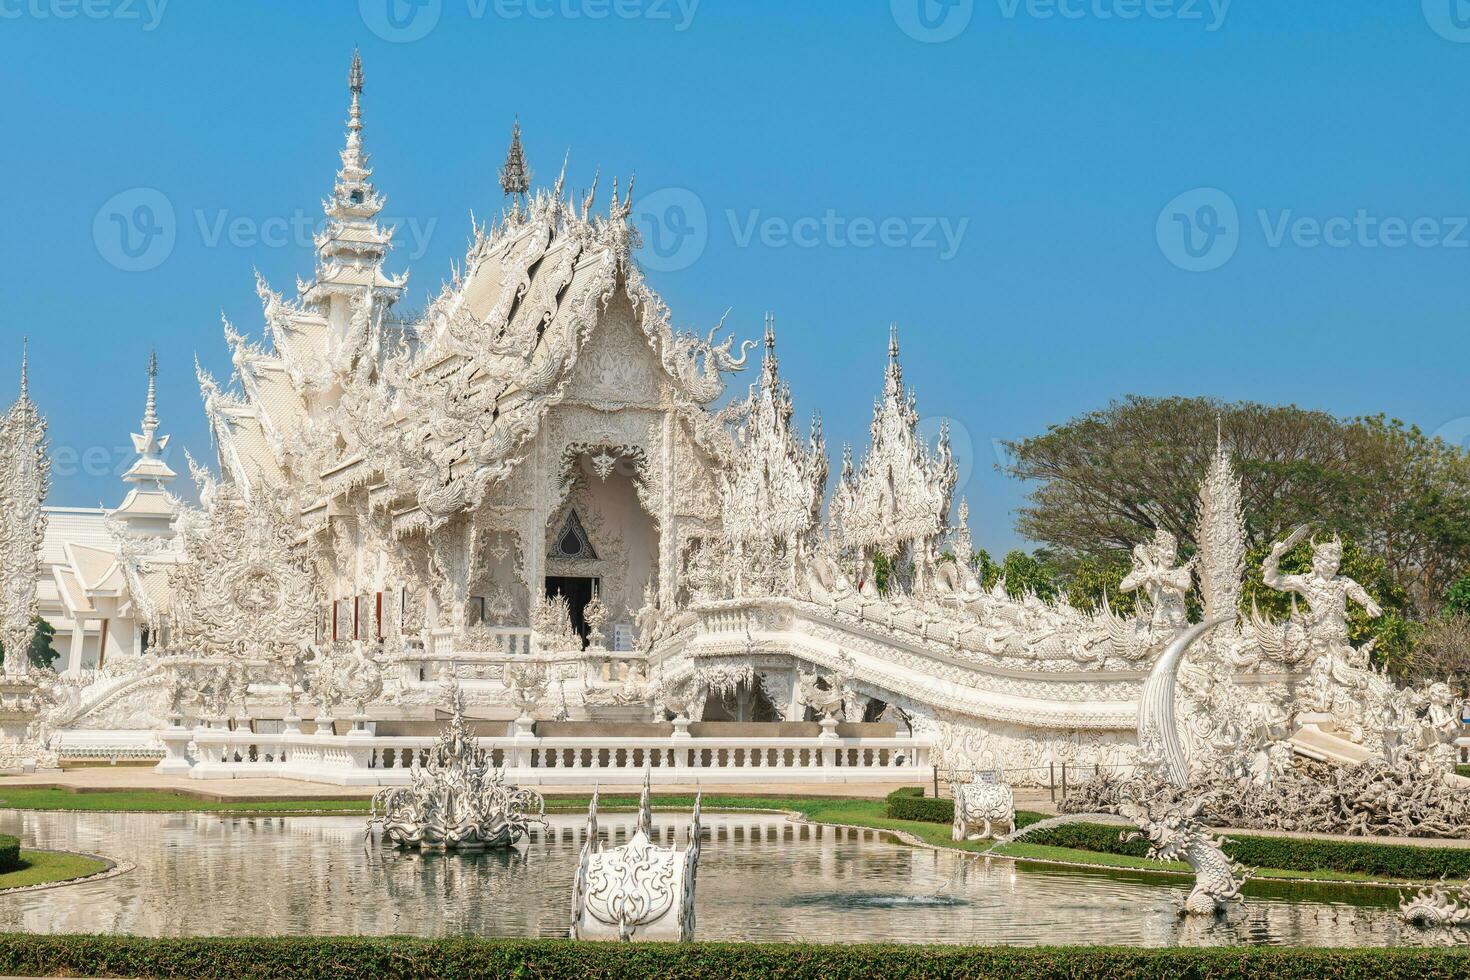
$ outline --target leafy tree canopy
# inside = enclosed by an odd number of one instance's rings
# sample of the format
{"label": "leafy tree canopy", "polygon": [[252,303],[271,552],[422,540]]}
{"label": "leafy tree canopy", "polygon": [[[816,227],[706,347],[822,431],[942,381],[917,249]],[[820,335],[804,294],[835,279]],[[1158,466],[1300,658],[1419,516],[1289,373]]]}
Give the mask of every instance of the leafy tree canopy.
{"label": "leafy tree canopy", "polygon": [[1403,423],[1380,416],[1347,420],[1302,408],[1199,398],[1147,398],[1132,396],[1023,440],[1005,444],[1011,458],[1005,472],[1035,484],[1016,522],[1019,533],[1044,545],[1069,572],[1088,555],[1123,553],[1161,526],[1177,536],[1185,557],[1196,551],[1197,491],[1216,444],[1217,425],[1242,480],[1244,513],[1249,544],[1259,549],[1298,523],[1315,522],[1338,530],[1383,562],[1390,579],[1409,596],[1420,618],[1439,612],[1447,587],[1470,567],[1470,459],[1462,451]]}

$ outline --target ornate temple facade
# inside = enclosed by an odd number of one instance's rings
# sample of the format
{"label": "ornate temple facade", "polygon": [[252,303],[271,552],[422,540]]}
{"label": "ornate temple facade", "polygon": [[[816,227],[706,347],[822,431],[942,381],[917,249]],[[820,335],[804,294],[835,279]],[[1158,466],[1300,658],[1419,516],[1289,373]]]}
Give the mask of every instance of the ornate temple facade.
{"label": "ornate temple facade", "polygon": [[[347,714],[381,732],[406,731],[442,703],[445,680],[458,677],[469,712],[483,720],[574,723],[839,723],[919,740],[942,768],[1004,768],[1013,783],[1045,781],[1053,765],[1119,766],[1137,759],[1139,693],[1154,659],[1183,624],[1184,596],[1198,579],[1210,613],[1237,608],[1245,553],[1238,482],[1222,445],[1202,493],[1201,556],[1184,567],[1167,535],[1139,546],[1127,586],[1144,596],[1138,617],[1083,611],[979,582],[946,432],[930,445],[919,433],[916,395],[904,382],[896,331],[879,374],[868,447],[844,451],[833,490],[820,419],[800,425],[778,363],[776,325],[768,316],[762,345],[679,329],[637,265],[638,235],[629,220],[632,189],[570,194],[564,168],[550,188],[533,189],[517,129],[500,180],[508,203],[498,221],[475,228],[462,266],[421,314],[399,312],[408,276],[397,269],[364,139],[362,64],[352,62],[347,135],[310,274],[289,297],[257,278],[263,321],[257,341],[225,322],[236,382],[228,386],[197,372],[218,456],[211,467],[190,460],[202,507],[186,507],[171,495],[151,386],[126,502],[106,517],[114,544],[100,558],[72,548],[82,572],[55,571],[80,620],[101,600],[86,589],[107,581],[149,640],[59,682],[51,730],[100,752],[188,716],[289,733],[309,714],[321,730]],[[1181,677],[1183,698],[1235,700],[1234,734],[1291,718],[1295,686],[1314,656],[1295,625],[1248,617],[1216,632]],[[726,376],[745,367],[761,347],[759,369],[747,392],[728,398]],[[1189,734],[1201,744],[1233,736],[1206,726]],[[872,572],[880,555],[889,574],[881,589]]]}

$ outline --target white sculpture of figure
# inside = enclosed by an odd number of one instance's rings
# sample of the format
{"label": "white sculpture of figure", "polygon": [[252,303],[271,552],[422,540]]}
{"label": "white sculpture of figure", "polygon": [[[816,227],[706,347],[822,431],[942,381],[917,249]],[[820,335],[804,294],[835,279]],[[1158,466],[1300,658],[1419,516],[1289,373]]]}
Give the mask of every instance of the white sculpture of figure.
{"label": "white sculpture of figure", "polygon": [[1176,630],[1187,623],[1186,597],[1192,585],[1192,563],[1178,566],[1178,546],[1176,537],[1165,529],[1156,529],[1154,542],[1150,545],[1139,544],[1133,550],[1133,568],[1120,584],[1120,590],[1126,592],[1142,591],[1152,607],[1150,626],[1156,632]]}
{"label": "white sculpture of figure", "polygon": [[650,774],[646,774],[635,831],[625,845],[606,849],[599,837],[597,817],[598,795],[595,791],[589,809],[586,837],[574,879],[570,939],[631,942],[635,940],[692,941],[695,925],[694,895],[700,847],[702,794],[697,794],[685,849],[665,848],[653,844]]}
{"label": "white sculpture of figure", "polygon": [[[1367,708],[1357,694],[1368,686],[1366,653],[1354,650],[1349,641],[1347,613],[1348,600],[1356,602],[1374,619],[1382,614],[1381,608],[1358,582],[1339,574],[1343,546],[1338,538],[1312,545],[1313,554],[1310,572],[1302,574],[1281,573],[1279,559],[1307,537],[1309,525],[1298,526],[1287,538],[1275,542],[1262,566],[1263,580],[1268,587],[1305,598],[1310,608],[1300,615],[1305,626],[1308,651],[1314,657],[1304,694],[1306,703],[1317,714],[1332,714],[1351,724],[1354,736],[1363,737]],[[1345,708],[1347,699],[1355,703],[1356,708]],[[1372,684],[1376,691],[1384,685]]]}
{"label": "white sculpture of figure", "polygon": [[954,805],[954,815],[952,827],[952,841],[977,841],[1001,836],[996,830],[997,826],[1004,826],[1006,834],[1015,831],[1015,816],[1014,795],[1010,786],[998,781],[983,781],[978,774],[969,784],[951,782],[950,787]]}
{"label": "white sculpture of figure", "polygon": [[1448,684],[1441,682],[1431,684],[1420,700],[1426,712],[1419,726],[1419,746],[1424,752],[1424,764],[1427,770],[1443,772],[1453,772],[1456,759],[1456,740],[1460,735],[1462,724],[1463,704],[1454,697]]}
{"label": "white sculpture of figure", "polygon": [[1296,594],[1309,602],[1310,610],[1305,614],[1309,630],[1309,641],[1317,655],[1330,653],[1349,658],[1353,656],[1348,636],[1347,604],[1350,599],[1360,604],[1371,618],[1377,618],[1383,611],[1362,586],[1351,578],[1338,574],[1342,557],[1342,544],[1338,538],[1320,543],[1314,542],[1311,570],[1304,574],[1284,574],[1279,569],[1280,559],[1307,536],[1310,529],[1307,524],[1297,527],[1286,539],[1274,543],[1262,566],[1263,582],[1274,590]]}

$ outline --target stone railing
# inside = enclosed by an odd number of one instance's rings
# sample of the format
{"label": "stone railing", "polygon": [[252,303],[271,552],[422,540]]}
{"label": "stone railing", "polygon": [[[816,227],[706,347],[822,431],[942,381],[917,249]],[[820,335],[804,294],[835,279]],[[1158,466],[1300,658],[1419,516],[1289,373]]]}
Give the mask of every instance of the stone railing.
{"label": "stone railing", "polygon": [[[929,742],[913,738],[844,738],[829,734],[812,737],[695,737],[679,733],[661,737],[539,737],[528,735],[477,739],[495,766],[504,768],[510,781],[528,785],[639,785],[647,771],[658,784],[723,784],[884,782],[898,784],[928,781],[931,775]],[[157,770],[201,779],[277,777],[348,786],[407,784],[412,762],[425,760],[436,739],[432,737],[378,736],[359,731],[344,735],[264,734],[213,729],[169,728],[155,733],[167,753]]]}

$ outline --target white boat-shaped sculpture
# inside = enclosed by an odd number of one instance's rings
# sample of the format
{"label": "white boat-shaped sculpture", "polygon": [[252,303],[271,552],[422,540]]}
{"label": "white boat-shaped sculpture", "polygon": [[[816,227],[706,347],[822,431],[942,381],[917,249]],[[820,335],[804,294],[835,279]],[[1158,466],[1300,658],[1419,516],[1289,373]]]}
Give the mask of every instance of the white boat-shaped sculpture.
{"label": "white boat-shaped sculpture", "polygon": [[400,847],[440,850],[481,850],[513,847],[533,824],[544,824],[544,800],[538,792],[506,783],[503,770],[493,768],[486,752],[478,748],[463,715],[463,698],[457,683],[450,682],[452,717],[428,756],[427,765],[412,764],[410,785],[383,789],[374,796],[369,827],[381,826],[385,839]]}
{"label": "white boat-shaped sculpture", "polygon": [[589,808],[587,834],[575,878],[570,935],[573,939],[629,942],[635,940],[688,941],[693,938],[695,923],[694,896],[700,847],[702,794],[697,794],[685,849],[665,848],[653,843],[650,785],[646,777],[641,799],[638,820],[631,838],[622,846],[605,849],[598,836],[597,816],[598,795],[595,791]]}

